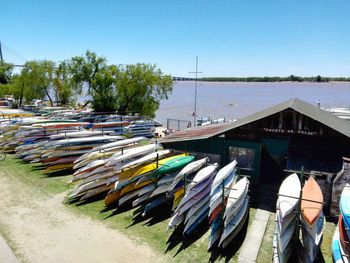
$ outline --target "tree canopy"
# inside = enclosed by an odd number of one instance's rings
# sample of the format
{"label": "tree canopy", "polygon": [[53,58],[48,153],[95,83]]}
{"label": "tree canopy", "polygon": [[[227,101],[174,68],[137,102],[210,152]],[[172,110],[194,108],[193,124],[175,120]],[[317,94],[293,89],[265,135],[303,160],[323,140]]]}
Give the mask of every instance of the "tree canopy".
{"label": "tree canopy", "polygon": [[108,65],[106,58],[97,56],[95,53],[88,50],[81,56],[76,56],[61,62],[56,66],[56,63],[48,60],[30,61],[26,62],[20,73],[12,75],[12,65],[6,64],[1,62],[0,67],[0,97],[11,93],[19,106],[26,102],[30,102],[35,99],[48,99],[51,105],[67,105],[73,103],[76,95],[81,94],[84,87],[87,87],[87,92],[91,99],[91,104],[95,111],[100,112],[116,112],[120,114],[133,114],[137,113],[149,117],[154,117],[155,112],[159,107],[161,99],[167,99],[173,88],[173,83],[172,79],[169,75],[165,75],[155,65],[140,63],[133,65]]}

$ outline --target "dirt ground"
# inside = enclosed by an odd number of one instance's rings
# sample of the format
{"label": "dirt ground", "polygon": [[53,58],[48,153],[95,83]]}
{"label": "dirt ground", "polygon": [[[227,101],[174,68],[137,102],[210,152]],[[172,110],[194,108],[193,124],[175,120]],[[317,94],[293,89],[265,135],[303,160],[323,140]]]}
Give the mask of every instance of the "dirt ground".
{"label": "dirt ground", "polygon": [[155,262],[155,256],[150,248],[146,246],[141,246],[118,231],[110,229],[106,226],[85,216],[75,214],[69,210],[62,202],[66,192],[51,196],[37,193],[34,188],[24,182],[11,177],[6,176],[6,173],[12,172],[5,169],[0,169],[0,222],[1,230],[19,259],[24,262],[86,262]]}

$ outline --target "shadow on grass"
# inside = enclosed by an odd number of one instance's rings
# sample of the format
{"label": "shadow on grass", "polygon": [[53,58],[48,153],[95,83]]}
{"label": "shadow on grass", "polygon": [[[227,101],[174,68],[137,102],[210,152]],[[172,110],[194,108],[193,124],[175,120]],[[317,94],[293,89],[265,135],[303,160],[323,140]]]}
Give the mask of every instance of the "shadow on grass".
{"label": "shadow on grass", "polygon": [[249,213],[247,217],[247,218],[241,230],[229,245],[224,249],[217,247],[218,243],[214,244],[213,248],[211,251],[211,255],[209,261],[210,262],[215,262],[216,260],[224,258],[225,262],[229,262],[236,254],[240,248],[244,241],[246,236],[248,227],[249,220]]}
{"label": "shadow on grass", "polygon": [[178,225],[173,232],[169,238],[167,242],[168,246],[165,252],[163,253],[165,254],[171,251],[180,244],[182,245],[178,248],[178,249],[173,257],[175,257],[199,239],[207,232],[209,228],[208,219],[206,219],[198,225],[193,231],[190,235],[183,234],[185,227],[184,223],[183,222]]}
{"label": "shadow on grass", "polygon": [[73,204],[77,206],[85,205],[91,203],[98,201],[99,201],[105,198],[106,194],[106,192],[101,192],[103,193],[100,193],[87,199],[81,201],[80,199],[84,196],[85,193],[82,194],[72,198],[67,198],[65,201],[65,203],[69,205],[73,205]]}
{"label": "shadow on grass", "polygon": [[45,176],[48,177],[59,177],[63,176],[72,175],[74,171],[71,169],[64,169],[66,170],[62,170],[50,173],[46,173]]}

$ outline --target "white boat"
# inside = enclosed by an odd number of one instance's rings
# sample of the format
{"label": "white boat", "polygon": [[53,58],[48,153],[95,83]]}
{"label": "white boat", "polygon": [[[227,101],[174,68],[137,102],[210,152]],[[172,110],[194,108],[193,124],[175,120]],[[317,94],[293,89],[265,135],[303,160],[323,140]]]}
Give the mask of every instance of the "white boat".
{"label": "white boat", "polygon": [[281,221],[283,221],[285,217],[291,213],[297,204],[298,203],[301,189],[301,186],[300,181],[296,173],[294,173],[285,178],[281,185],[279,190],[278,205],[281,217]]}
{"label": "white boat", "polygon": [[210,195],[208,195],[205,197],[196,204],[189,209],[186,215],[185,222],[186,223],[192,216],[193,215],[205,204],[210,200]]}
{"label": "white boat", "polygon": [[98,147],[95,148],[91,151],[100,151],[105,150],[109,148],[113,148],[123,146],[123,145],[134,144],[148,139],[145,137],[135,137],[137,138],[125,139],[120,141],[108,143]]}
{"label": "white boat", "polygon": [[218,171],[218,172],[212,184],[212,188],[210,194],[211,195],[213,195],[214,191],[221,185],[223,181],[233,173],[234,175],[234,170],[237,164],[237,161],[235,160],[231,162]]}
{"label": "white boat", "polygon": [[228,227],[225,227],[219,242],[219,247],[223,242],[234,230],[239,224],[244,217],[248,208],[248,198],[245,198],[244,204],[236,215],[229,223],[227,226]]}
{"label": "white boat", "polygon": [[233,218],[237,212],[243,204],[246,196],[247,196],[249,186],[249,182],[247,178],[243,177],[231,187],[224,215],[225,220],[224,223],[226,227],[229,222],[231,222]]}
{"label": "white boat", "polygon": [[146,193],[140,196],[140,193],[138,193],[138,195],[139,197],[132,202],[132,206],[135,207],[139,205],[143,202],[149,199],[151,194],[152,193]]}
{"label": "white boat", "polygon": [[199,160],[192,162],[188,164],[179,172],[175,178],[173,184],[172,182],[172,187],[175,187],[178,182],[183,179],[185,175],[187,176],[195,172],[201,168],[203,166],[208,163],[209,160],[208,157],[206,157]]}
{"label": "white boat", "polygon": [[182,221],[183,221],[184,217],[184,216],[182,213],[181,215],[177,213],[175,213],[169,222],[166,230],[167,232]]}
{"label": "white boat", "polygon": [[188,220],[186,224],[184,229],[183,234],[185,234],[188,229],[195,223],[196,223],[196,221],[207,209],[208,211],[209,205],[209,201],[208,201],[202,205],[197,212],[194,213]]}
{"label": "white boat", "polygon": [[218,165],[216,162],[215,164],[211,164],[203,168],[197,172],[197,173],[190,184],[187,185],[186,191],[188,191],[192,189],[195,186],[199,184],[211,176],[212,176],[215,171],[218,167]]}
{"label": "white boat", "polygon": [[133,157],[145,155],[154,151],[159,148],[159,145],[157,144],[150,144],[144,146],[138,147],[131,149],[126,153],[125,154],[121,154],[119,153],[111,156],[105,166],[114,166],[117,164],[129,159],[133,158]]}

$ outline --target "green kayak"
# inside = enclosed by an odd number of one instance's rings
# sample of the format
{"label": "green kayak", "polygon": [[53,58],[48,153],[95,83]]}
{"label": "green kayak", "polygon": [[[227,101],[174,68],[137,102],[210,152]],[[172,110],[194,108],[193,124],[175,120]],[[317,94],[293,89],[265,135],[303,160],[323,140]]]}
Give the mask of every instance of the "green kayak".
{"label": "green kayak", "polygon": [[151,177],[158,177],[161,175],[175,171],[182,168],[191,162],[195,159],[195,156],[180,156],[180,157],[173,159],[167,162],[163,165],[157,169],[152,173]]}

